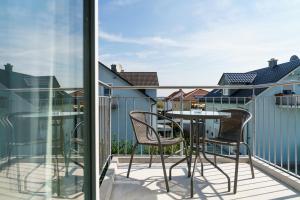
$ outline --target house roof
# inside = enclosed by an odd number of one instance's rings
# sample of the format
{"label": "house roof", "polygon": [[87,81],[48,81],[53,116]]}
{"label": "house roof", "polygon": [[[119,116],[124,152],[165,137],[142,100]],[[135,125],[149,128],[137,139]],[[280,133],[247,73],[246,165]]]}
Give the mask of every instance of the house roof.
{"label": "house roof", "polygon": [[167,100],[172,100],[181,96],[182,93],[184,97],[185,94],[182,90],[178,89],[180,90],[175,91],[165,98]]}
{"label": "house roof", "polygon": [[208,94],[208,91],[201,89],[196,89],[191,91],[187,93],[183,92],[185,91],[179,90],[178,90],[172,93],[168,96],[167,95],[166,100],[173,100],[177,101],[180,100],[181,95],[182,93],[183,99],[184,100],[189,100],[189,101],[193,100],[197,100],[199,98],[204,96]]}
{"label": "house roof", "polygon": [[5,87],[10,88],[37,88],[59,88],[60,86],[55,76],[33,76],[12,71],[8,71],[4,69],[0,69],[0,81]]}
{"label": "house roof", "polygon": [[159,86],[158,78],[157,73],[158,72],[119,72],[120,76],[129,81],[132,85],[139,86]]}
{"label": "house roof", "polygon": [[223,81],[227,83],[228,84],[250,84],[254,81],[256,76],[257,76],[257,73],[223,73],[223,74],[218,84],[221,85]]}
{"label": "house roof", "polygon": [[[251,85],[257,85],[262,84],[275,83],[277,82],[293,71],[300,66],[300,60],[298,59],[291,59],[290,61],[285,63],[279,64],[273,67],[267,67],[255,70],[245,73],[235,73],[235,76],[242,76],[241,78],[239,77],[238,79],[244,79],[242,78],[246,76],[243,74],[257,74],[251,83]],[[228,97],[251,97],[253,91],[250,89],[239,89],[241,90],[237,90]],[[218,89],[214,89],[205,96],[208,97],[222,97],[222,90]],[[262,92],[268,88],[262,88],[260,89],[256,89],[255,91],[255,95],[259,95]],[[229,73],[224,73],[227,74]]]}
{"label": "house roof", "polygon": [[[132,86],[133,86],[135,85],[128,80],[122,76],[120,75],[121,74],[112,70],[108,67],[99,61],[99,65],[103,66],[105,68],[110,71],[110,72],[114,74],[121,79],[127,83]],[[147,94],[145,90],[136,90],[140,92],[147,97],[149,97],[152,101],[156,102],[156,100],[152,98],[152,97]]]}
{"label": "house roof", "polygon": [[202,97],[208,94],[208,91],[204,90],[199,88],[200,89],[196,89],[189,92],[184,95],[184,100],[196,100],[200,97]]}
{"label": "house roof", "polygon": [[83,97],[84,95],[84,91],[82,90],[78,90],[74,91],[68,94],[71,96],[74,97]]}
{"label": "house roof", "polygon": [[[16,92],[15,94],[20,97],[29,102],[33,102],[33,98],[27,93],[32,93],[33,91],[28,90],[27,92],[25,89],[29,88],[60,88],[60,85],[55,76],[34,76],[17,72],[13,71],[12,68],[8,69],[5,66],[5,69],[0,69],[0,82],[1,88],[12,89],[23,89],[25,90],[21,92]],[[49,96],[49,92],[47,91],[38,91],[40,98],[48,98]],[[64,91],[55,91],[55,98],[58,98],[62,96],[69,95]]]}

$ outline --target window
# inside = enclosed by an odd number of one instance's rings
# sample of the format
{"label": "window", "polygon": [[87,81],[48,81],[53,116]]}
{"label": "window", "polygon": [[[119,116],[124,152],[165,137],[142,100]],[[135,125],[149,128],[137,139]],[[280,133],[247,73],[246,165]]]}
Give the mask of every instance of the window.
{"label": "window", "polygon": [[223,89],[223,95],[224,95],[228,96],[229,94],[229,89],[225,88],[227,89]]}
{"label": "window", "polygon": [[86,148],[73,139],[80,137],[86,145],[88,132],[85,126],[84,116],[87,112],[86,108],[74,110],[74,88],[87,94],[84,82],[85,65],[86,55],[84,45],[90,45],[85,43],[84,32],[89,32],[83,28],[91,26],[84,26],[84,6],[91,0],[74,0],[70,1],[52,0],[32,0],[28,1],[10,0],[1,2],[0,25],[1,30],[0,39],[0,51],[3,52],[0,57],[0,86],[0,118],[6,121],[0,124],[0,175],[0,182],[8,185],[1,188],[1,198],[24,199],[34,199],[38,198],[45,199],[60,198],[83,199],[90,195],[90,176],[86,176],[90,162],[90,154],[86,152]]}
{"label": "window", "polygon": [[[106,87],[103,87],[103,95],[106,96],[110,96],[111,94],[111,89]],[[112,86],[112,84],[108,84],[106,85]]]}

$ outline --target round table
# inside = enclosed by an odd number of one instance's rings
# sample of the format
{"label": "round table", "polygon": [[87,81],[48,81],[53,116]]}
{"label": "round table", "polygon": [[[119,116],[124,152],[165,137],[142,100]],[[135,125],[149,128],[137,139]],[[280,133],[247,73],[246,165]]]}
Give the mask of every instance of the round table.
{"label": "round table", "polygon": [[[66,166],[67,166],[69,161],[67,157],[69,149],[66,149],[63,125],[65,119],[69,119],[75,117],[81,117],[85,114],[82,112],[77,112],[69,111],[71,112],[61,111],[56,111],[52,112],[36,112],[16,113],[13,117],[20,118],[24,118],[22,119],[29,118],[35,118],[44,119],[48,120],[49,119],[53,121],[59,121],[59,131],[57,129],[58,127],[54,128],[56,132],[61,132],[59,133],[60,137],[60,140],[62,149],[62,153],[64,157],[64,161]],[[57,196],[60,196],[60,183],[59,170],[57,169],[58,170],[57,189]],[[66,175],[68,175],[68,170],[65,171]],[[52,123],[53,126],[56,123]],[[57,156],[56,154],[56,159],[58,159]]]}
{"label": "round table", "polygon": [[165,114],[168,116],[174,118],[179,118],[192,120],[201,119],[219,119],[229,117],[231,116],[231,114],[226,112],[210,111],[190,110],[192,111],[170,111]]}
{"label": "round table", "polygon": [[[205,141],[206,137],[205,130],[205,120],[208,119],[215,119],[230,118],[231,114],[230,113],[214,111],[212,111],[190,110],[192,111],[170,111],[166,113],[167,116],[173,118],[179,118],[187,120],[190,120],[191,125],[190,138],[190,153],[189,158],[185,158],[171,166],[170,171],[170,176],[172,168],[187,159],[189,159],[189,163],[188,176],[191,176],[191,197],[193,197],[193,177],[198,155],[200,158],[200,148],[199,139],[200,141],[199,131],[197,132],[196,137],[196,153],[194,165],[192,175],[191,172],[192,154],[193,152],[192,147],[193,149],[194,128],[194,122],[195,120],[197,124],[200,120],[202,120],[204,124],[203,129],[204,127],[204,130],[202,138],[202,149],[201,151],[205,160],[206,160],[213,165],[222,173],[227,177],[228,180],[229,176],[216,165],[206,157],[205,150]],[[201,174],[203,177],[203,164],[201,170]]]}

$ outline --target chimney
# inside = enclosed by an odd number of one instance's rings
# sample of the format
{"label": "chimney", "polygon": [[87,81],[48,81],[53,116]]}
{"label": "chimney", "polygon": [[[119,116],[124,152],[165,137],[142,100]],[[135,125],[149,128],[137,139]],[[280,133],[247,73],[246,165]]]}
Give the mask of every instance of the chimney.
{"label": "chimney", "polygon": [[112,64],[111,66],[111,70],[114,72],[119,73],[120,72],[124,72],[123,68],[121,64]]}
{"label": "chimney", "polygon": [[116,66],[117,65],[113,64],[111,66],[111,71],[116,72],[117,72]]}
{"label": "chimney", "polygon": [[13,67],[14,66],[9,63],[8,63],[4,65],[5,69],[5,71],[10,72],[12,72]]}
{"label": "chimney", "polygon": [[269,63],[269,67],[273,67],[277,66],[277,62],[278,60],[274,58],[272,58],[267,62]]}

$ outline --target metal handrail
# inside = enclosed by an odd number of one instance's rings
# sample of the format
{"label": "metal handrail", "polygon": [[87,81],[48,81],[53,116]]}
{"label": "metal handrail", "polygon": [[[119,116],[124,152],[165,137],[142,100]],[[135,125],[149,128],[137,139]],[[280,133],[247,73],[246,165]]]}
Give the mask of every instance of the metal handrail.
{"label": "metal handrail", "polygon": [[4,91],[19,92],[31,92],[38,91],[36,92],[45,91],[74,91],[83,90],[83,88],[7,88],[3,89],[0,89],[0,91]]}
{"label": "metal handrail", "polygon": [[[105,87],[112,89],[120,89],[118,90],[127,89],[255,89],[272,87],[281,86],[286,86],[298,84],[300,85],[300,81],[294,81],[283,83],[259,84],[260,85],[233,85],[215,86],[211,85],[211,86],[207,85],[203,85],[203,86],[199,85],[183,86],[171,86],[173,85],[165,86],[113,86],[109,85],[102,81],[98,81],[98,84]],[[0,91],[8,91],[25,92],[30,91],[28,92],[37,91],[68,91],[75,90],[73,91],[79,90],[83,90],[83,88],[79,88],[75,87],[76,88],[12,88],[0,89]]]}
{"label": "metal handrail", "polygon": [[204,86],[199,85],[199,86],[157,86],[107,86],[110,87],[112,89],[120,89],[118,90],[127,89],[255,89],[273,87],[280,86],[284,86],[295,85],[300,84],[300,81],[290,81],[292,82],[280,83],[270,83],[266,84],[250,85],[232,85],[216,86],[202,85]]}

